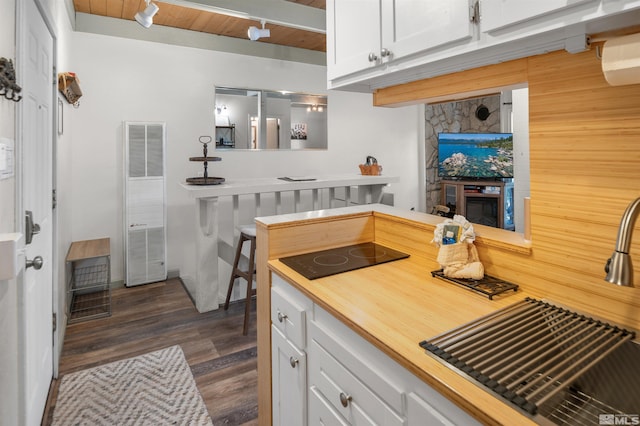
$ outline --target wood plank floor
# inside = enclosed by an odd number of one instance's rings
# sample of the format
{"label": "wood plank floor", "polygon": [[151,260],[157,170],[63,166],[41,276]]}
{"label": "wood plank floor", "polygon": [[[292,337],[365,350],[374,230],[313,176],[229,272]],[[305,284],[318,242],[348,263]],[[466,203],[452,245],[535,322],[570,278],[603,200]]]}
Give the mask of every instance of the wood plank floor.
{"label": "wood plank floor", "polygon": [[219,310],[202,314],[198,313],[179,279],[172,279],[167,281],[130,288],[115,289],[112,293],[112,316],[104,318],[95,319],[68,325],[61,358],[59,379],[53,381],[42,425],[50,425],[52,418],[60,380],[64,374],[131,357],[178,344],[182,347],[195,379],[215,426],[224,425],[257,425],[257,382],[255,302],[252,309],[251,325],[247,336],[243,336],[244,302],[232,303],[228,311]]}

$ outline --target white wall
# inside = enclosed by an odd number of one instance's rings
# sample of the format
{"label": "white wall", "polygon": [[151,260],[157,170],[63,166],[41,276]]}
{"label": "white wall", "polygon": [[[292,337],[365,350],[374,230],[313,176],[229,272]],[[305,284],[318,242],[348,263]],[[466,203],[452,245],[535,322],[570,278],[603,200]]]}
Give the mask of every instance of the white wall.
{"label": "white wall", "polygon": [[512,112],[514,141],[518,141],[514,145],[513,161],[514,165],[514,219],[516,232],[524,233],[524,197],[530,197],[530,175],[529,152],[529,119],[528,96],[528,88],[512,90]]}
{"label": "white wall", "polygon": [[[17,424],[18,420],[18,378],[17,373],[18,369],[17,310],[17,280],[0,280],[0,339],[3,349],[0,353],[0,408],[0,422],[10,424]],[[0,56],[15,61],[15,0],[0,0]],[[16,182],[15,178],[0,180],[0,233],[10,233],[15,232],[15,190]],[[15,139],[15,121],[16,103],[0,97],[0,137]]]}
{"label": "white wall", "polygon": [[[194,204],[178,184],[201,171],[202,164],[189,162],[188,157],[202,155],[198,136],[213,134],[214,86],[247,87],[326,94],[326,67],[145,42],[84,33],[73,33],[69,71],[78,73],[84,95],[79,108],[70,110],[73,138],[72,157],[59,167],[70,167],[68,194],[71,204],[72,239],[80,240],[107,236],[111,238],[113,281],[123,279],[122,124],[123,120],[142,121],[163,121],[167,122],[168,269],[193,276],[195,247]],[[358,173],[358,166],[368,154],[375,156],[384,168],[384,174],[401,176],[401,183],[394,186],[396,205],[405,208],[417,207],[419,194],[418,169],[420,162],[418,153],[419,107],[392,109],[373,108],[371,95],[331,92],[328,99],[329,151],[218,151],[213,154],[222,157],[222,161],[211,164],[209,174],[230,180],[241,177],[267,177],[294,175]]]}

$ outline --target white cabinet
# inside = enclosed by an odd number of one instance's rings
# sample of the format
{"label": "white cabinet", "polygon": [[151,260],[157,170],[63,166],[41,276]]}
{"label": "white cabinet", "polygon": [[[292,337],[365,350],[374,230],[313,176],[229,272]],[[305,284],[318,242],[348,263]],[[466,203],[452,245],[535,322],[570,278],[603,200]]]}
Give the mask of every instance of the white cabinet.
{"label": "white cabinet", "polygon": [[349,426],[349,423],[346,422],[339,413],[337,413],[330,403],[325,398],[316,386],[311,386],[309,389],[309,425],[342,426]]}
{"label": "white cabinet", "polygon": [[380,45],[381,41],[380,34],[380,0],[362,2],[361,0],[328,0],[326,6],[327,28],[327,72],[329,80],[378,65],[377,58],[380,54]]}
{"label": "white cabinet", "polygon": [[327,0],[327,63],[329,80],[378,66],[400,58],[418,53],[422,51],[472,37],[473,27],[470,22],[468,0],[450,0],[445,2],[437,0],[379,0],[375,1],[349,0]]}
{"label": "white cabinet", "polygon": [[[400,426],[405,424],[402,405],[403,393],[401,386],[393,377],[385,376],[387,361],[378,362],[368,357],[369,352],[351,352],[360,349],[352,346],[353,340],[343,340],[347,335],[339,336],[326,329],[316,322],[312,320],[309,324],[309,384],[317,389],[319,398],[350,425],[362,425],[379,424]],[[314,405],[310,410],[310,419],[320,418],[321,413],[316,413]]]}
{"label": "white cabinet", "polygon": [[371,92],[376,89],[549,52],[564,49],[573,54],[588,49],[587,35],[630,27],[640,19],[640,0],[365,0],[327,0],[327,64],[328,88]]}
{"label": "white cabinet", "polygon": [[272,274],[271,305],[272,337],[272,425],[324,425],[341,426],[380,425],[403,426],[444,425],[480,425],[476,420],[352,330],[290,285],[276,274]]}
{"label": "white cabinet", "polygon": [[306,347],[306,313],[311,311],[313,305],[311,301],[276,275],[272,274],[271,302],[272,360],[272,425],[297,426],[306,424],[307,414],[307,356],[305,351]]}
{"label": "white cabinet", "polygon": [[473,32],[473,24],[470,17],[472,13],[470,9],[468,0],[382,0],[382,47],[388,50],[391,59],[401,58],[440,46],[472,38]]}
{"label": "white cabinet", "polygon": [[481,0],[481,27],[483,32],[489,32],[515,24],[533,19],[559,11],[567,11],[576,6],[587,3],[596,3],[598,0],[533,0],[529,1],[517,0]]}
{"label": "white cabinet", "polygon": [[273,412],[273,425],[299,426],[306,423],[306,397],[307,393],[306,368],[306,354],[291,343],[276,327],[272,325],[272,390]]}

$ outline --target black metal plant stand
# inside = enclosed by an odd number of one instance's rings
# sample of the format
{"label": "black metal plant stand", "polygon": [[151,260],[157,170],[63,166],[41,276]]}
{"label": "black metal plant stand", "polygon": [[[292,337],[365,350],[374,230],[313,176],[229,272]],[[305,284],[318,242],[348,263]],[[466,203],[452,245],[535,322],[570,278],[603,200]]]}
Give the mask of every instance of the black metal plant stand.
{"label": "black metal plant stand", "polygon": [[212,140],[211,136],[200,136],[199,142],[203,144],[203,157],[190,157],[189,160],[192,161],[203,162],[204,172],[202,177],[192,177],[186,179],[187,183],[195,185],[215,185],[223,183],[225,179],[221,177],[208,177],[208,161],[222,161],[221,157],[210,157],[207,155],[208,151],[208,145]]}

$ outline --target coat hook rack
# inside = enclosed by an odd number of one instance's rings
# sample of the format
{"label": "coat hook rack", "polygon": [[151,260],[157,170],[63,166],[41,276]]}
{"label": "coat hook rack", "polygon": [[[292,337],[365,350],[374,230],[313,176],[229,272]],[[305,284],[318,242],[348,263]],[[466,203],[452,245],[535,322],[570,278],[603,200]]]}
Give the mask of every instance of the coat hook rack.
{"label": "coat hook rack", "polygon": [[2,57],[0,60],[0,95],[4,95],[4,97],[15,102],[21,101],[22,97],[19,93],[21,92],[22,88],[16,84],[15,72],[12,60]]}

